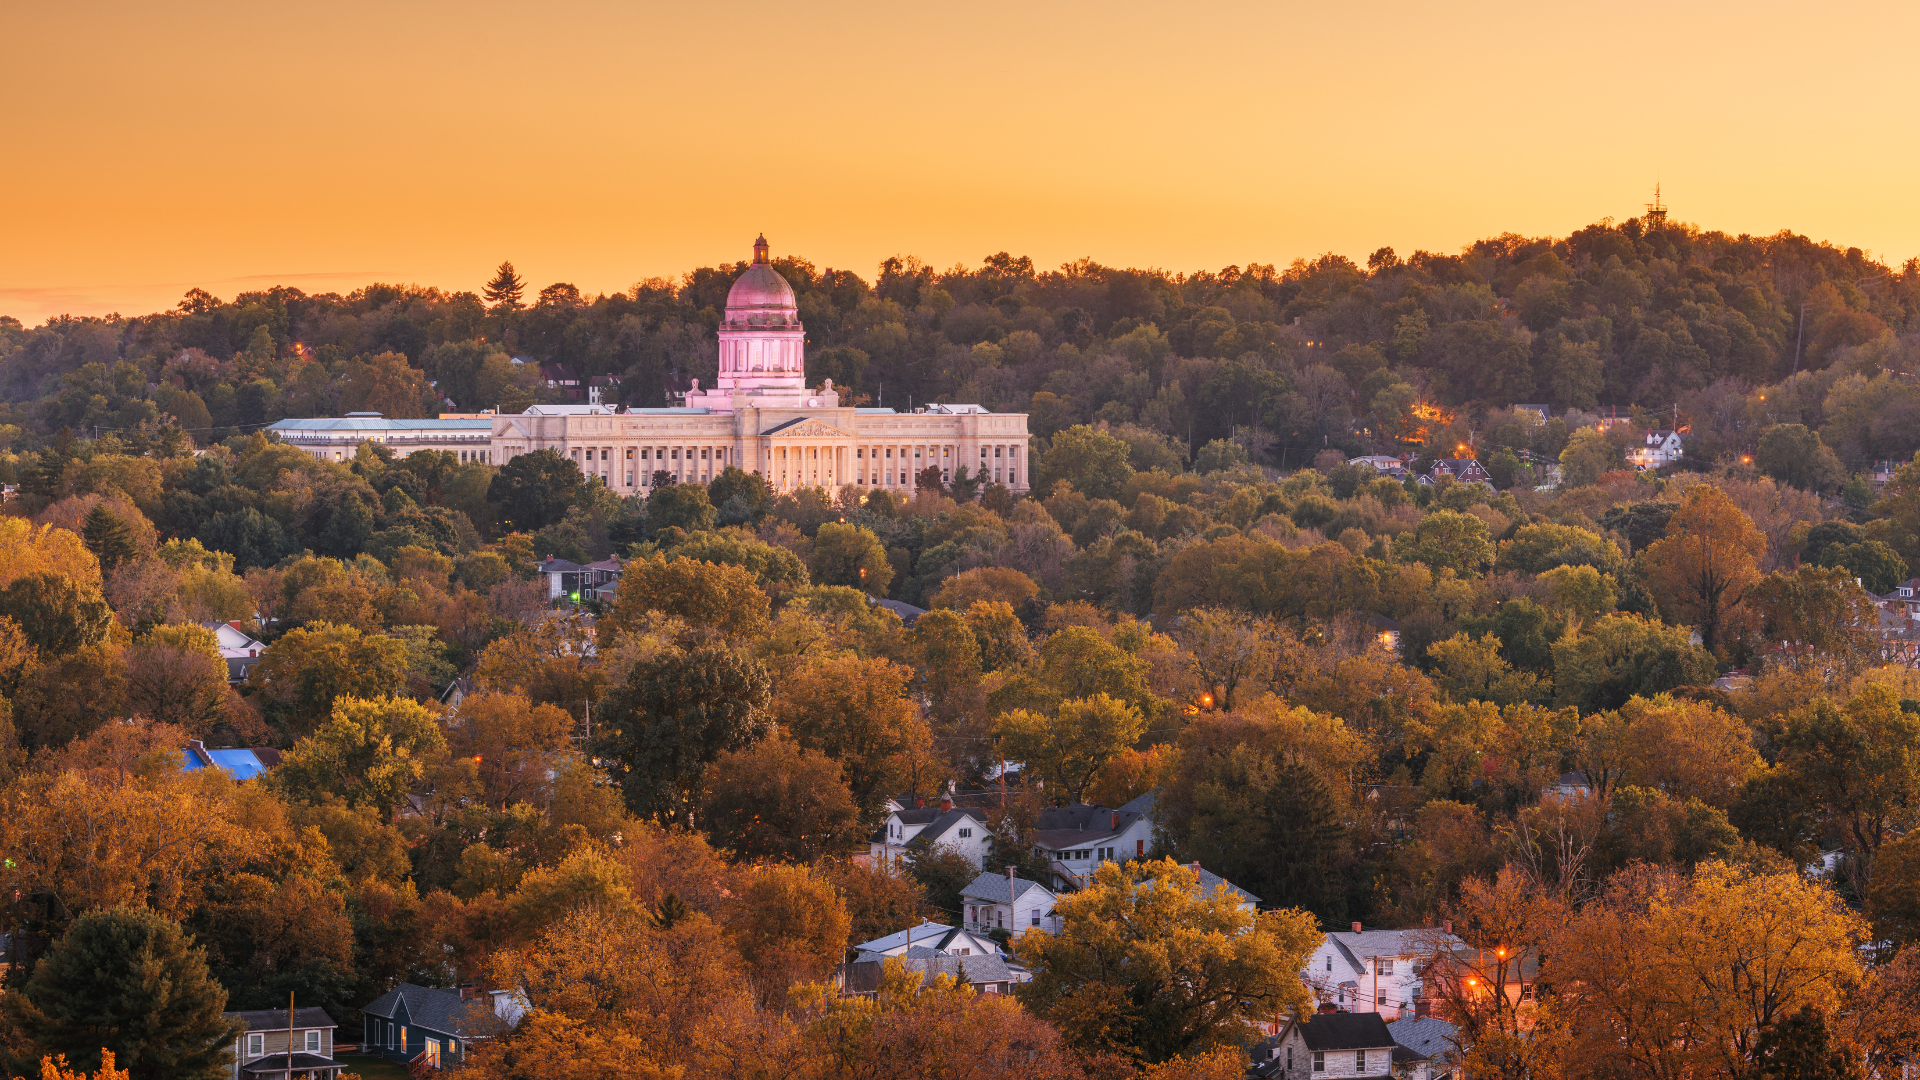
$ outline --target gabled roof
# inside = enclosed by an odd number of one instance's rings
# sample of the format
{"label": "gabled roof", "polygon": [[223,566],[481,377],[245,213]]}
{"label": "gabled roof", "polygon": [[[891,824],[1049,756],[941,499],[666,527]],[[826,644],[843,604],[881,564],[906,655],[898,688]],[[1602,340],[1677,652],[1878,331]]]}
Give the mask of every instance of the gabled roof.
{"label": "gabled roof", "polygon": [[[908,971],[922,971],[924,982],[930,983],[940,975],[950,975],[972,984],[1001,983],[1012,981],[1012,975],[1004,961],[997,955],[942,956],[911,957],[900,961]],[[861,960],[843,966],[845,989],[851,993],[872,993],[878,990],[884,970],[884,960]]]}
{"label": "gabled roof", "polygon": [[536,571],[542,573],[578,573],[586,568],[567,560],[550,557],[538,565]]}
{"label": "gabled roof", "polygon": [[1150,816],[1157,802],[1158,788],[1156,787],[1129,801],[1118,808],[1122,813],[1137,814],[1144,816]]}
{"label": "gabled roof", "polygon": [[956,928],[943,924],[923,923],[909,930],[901,931],[855,945],[856,951],[884,952],[907,945],[910,936],[915,943],[926,943],[936,938],[943,938]]}
{"label": "gabled roof", "polygon": [[1322,1013],[1296,1023],[1309,1052],[1392,1048],[1396,1043],[1379,1013],[1363,1013]]}
{"label": "gabled roof", "polygon": [[[1223,888],[1241,901],[1258,904],[1260,898],[1226,880],[1221,876],[1192,864],[1188,869],[1196,873],[1202,897],[1211,897]],[[1151,889],[1155,883],[1152,879],[1142,883],[1142,889]]]}
{"label": "gabled roof", "polygon": [[1397,930],[1362,930],[1358,932],[1339,931],[1329,932],[1327,938],[1361,960],[1376,957],[1414,957],[1432,952],[1435,946],[1442,942],[1458,943],[1458,939],[1443,931],[1430,928],[1416,928]]}
{"label": "gabled roof", "polygon": [[964,823],[983,824],[988,820],[985,811],[975,808],[956,808],[941,813],[909,842],[909,846],[916,846],[926,847],[939,842],[944,835],[955,827]]}
{"label": "gabled roof", "polygon": [[408,983],[403,983],[362,1008],[363,1013],[387,1019],[394,1018],[403,999],[411,1024],[436,1032],[468,1038],[489,1034],[504,1026],[485,999],[463,999],[459,991],[423,987]]}
{"label": "gabled roof", "polygon": [[[259,1010],[231,1011],[223,1013],[225,1019],[242,1021],[249,1031],[285,1030],[288,1026],[289,1017],[286,1009],[276,1010]],[[296,1030],[339,1027],[322,1007],[302,1007],[294,1010],[293,1026]]]}
{"label": "gabled roof", "polygon": [[892,611],[900,617],[905,626],[912,627],[919,617],[927,613],[927,609],[919,608],[903,602],[886,599],[873,598],[869,601],[875,606],[885,608]]}
{"label": "gabled roof", "polygon": [[1117,811],[1102,807],[1076,804],[1068,807],[1046,807],[1041,810],[1034,840],[1038,846],[1051,850],[1067,849],[1098,843],[1125,832],[1136,823],[1144,819],[1145,815],[1136,811]]}
{"label": "gabled roof", "polygon": [[1422,1058],[1451,1055],[1453,1048],[1451,1040],[1455,1032],[1455,1026],[1444,1020],[1434,1017],[1404,1018],[1387,1025],[1395,1043]]}
{"label": "gabled roof", "polygon": [[962,890],[960,895],[965,898],[988,903],[1008,904],[1037,888],[1049,896],[1053,895],[1041,883],[1022,878],[1009,879],[1005,875],[983,872],[971,883]]}

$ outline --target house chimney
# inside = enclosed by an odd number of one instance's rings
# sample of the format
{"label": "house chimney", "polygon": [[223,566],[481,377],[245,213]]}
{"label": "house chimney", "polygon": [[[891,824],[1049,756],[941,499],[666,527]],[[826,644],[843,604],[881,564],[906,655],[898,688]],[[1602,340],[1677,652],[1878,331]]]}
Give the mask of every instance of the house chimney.
{"label": "house chimney", "polygon": [[940,808],[943,813],[952,811],[953,806],[953,801],[950,795],[943,795],[940,805]]}
{"label": "house chimney", "polygon": [[914,801],[914,808],[917,809],[924,807],[924,800],[916,795]]}
{"label": "house chimney", "polygon": [[1200,861],[1195,861],[1190,864],[1190,869],[1197,875],[1201,872],[1202,868]]}
{"label": "house chimney", "polygon": [[1444,932],[1450,935],[1452,934],[1452,920],[1448,919],[1443,922],[1443,928]]}
{"label": "house chimney", "polygon": [[1357,934],[1362,932],[1362,922],[1356,921],[1351,924],[1352,932]]}
{"label": "house chimney", "polygon": [[1118,831],[1119,827],[1118,812],[1113,810],[1110,814],[1110,831]]}
{"label": "house chimney", "polygon": [[1322,1002],[1317,1011],[1323,1015],[1328,1015],[1337,1014],[1339,1011],[1338,1007],[1332,1002]]}

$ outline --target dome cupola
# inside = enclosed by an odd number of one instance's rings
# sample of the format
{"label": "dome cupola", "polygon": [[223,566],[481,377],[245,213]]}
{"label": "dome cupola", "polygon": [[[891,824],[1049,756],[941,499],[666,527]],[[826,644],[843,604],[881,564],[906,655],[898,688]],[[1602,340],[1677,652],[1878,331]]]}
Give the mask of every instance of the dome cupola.
{"label": "dome cupola", "polygon": [[741,326],[798,326],[797,302],[792,286],[772,268],[769,261],[767,240],[762,236],[755,241],[753,263],[733,284],[727,297],[725,324]]}

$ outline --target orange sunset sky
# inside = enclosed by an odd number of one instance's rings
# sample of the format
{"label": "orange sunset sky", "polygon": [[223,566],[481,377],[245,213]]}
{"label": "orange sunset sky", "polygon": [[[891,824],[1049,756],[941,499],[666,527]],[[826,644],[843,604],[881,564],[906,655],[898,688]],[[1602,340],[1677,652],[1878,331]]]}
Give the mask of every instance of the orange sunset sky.
{"label": "orange sunset sky", "polygon": [[869,275],[883,256],[912,253],[941,268],[1006,248],[1048,267],[1085,255],[1109,264],[1193,270],[1338,252],[1360,259],[1379,245],[1449,251],[1498,231],[1561,234],[1603,217],[1637,214],[1658,178],[1676,218],[1734,232],[1793,230],[1900,262],[1920,252],[1920,144],[1911,76],[1920,5],[1671,3],[887,3],[337,2],[324,5],[0,1],[5,152],[0,167],[0,312],[33,324],[55,314],[142,313],[170,306],[193,285],[223,296],[276,283],[340,292],[377,280],[475,290],[505,257],[537,287],[562,279],[592,293],[743,256],[757,230],[783,252]]}

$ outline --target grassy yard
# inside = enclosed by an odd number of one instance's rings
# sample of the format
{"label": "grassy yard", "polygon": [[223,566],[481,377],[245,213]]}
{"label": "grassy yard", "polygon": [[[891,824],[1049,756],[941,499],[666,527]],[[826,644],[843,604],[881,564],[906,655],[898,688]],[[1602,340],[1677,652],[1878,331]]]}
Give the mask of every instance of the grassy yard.
{"label": "grassy yard", "polygon": [[348,1071],[355,1073],[364,1080],[406,1080],[407,1074],[405,1068],[399,1063],[374,1057],[348,1054],[343,1054],[336,1059],[347,1066]]}

